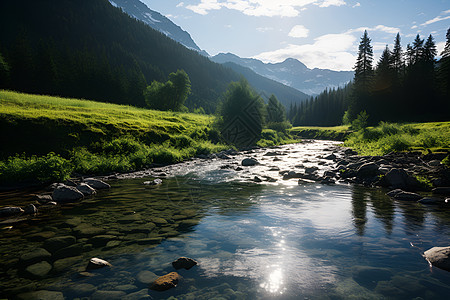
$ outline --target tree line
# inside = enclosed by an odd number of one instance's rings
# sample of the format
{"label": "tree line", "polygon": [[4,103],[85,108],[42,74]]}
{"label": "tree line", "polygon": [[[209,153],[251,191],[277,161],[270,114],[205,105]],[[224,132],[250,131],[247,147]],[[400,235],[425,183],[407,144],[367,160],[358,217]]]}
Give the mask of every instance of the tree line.
{"label": "tree line", "polygon": [[342,123],[349,123],[363,112],[369,124],[376,124],[381,121],[400,122],[419,122],[448,120],[450,108],[450,27],[446,35],[446,43],[439,62],[436,58],[437,54],[436,46],[433,36],[429,35],[426,39],[422,39],[418,33],[415,39],[404,50],[401,45],[401,35],[397,34],[394,41],[394,46],[392,50],[386,46],[378,62],[374,66],[373,49],[367,30],[362,36],[359,44],[357,61],[354,67],[355,73],[354,80],[345,87],[328,90],[298,106],[291,106],[288,115],[294,126],[306,125],[327,126],[338,125]]}

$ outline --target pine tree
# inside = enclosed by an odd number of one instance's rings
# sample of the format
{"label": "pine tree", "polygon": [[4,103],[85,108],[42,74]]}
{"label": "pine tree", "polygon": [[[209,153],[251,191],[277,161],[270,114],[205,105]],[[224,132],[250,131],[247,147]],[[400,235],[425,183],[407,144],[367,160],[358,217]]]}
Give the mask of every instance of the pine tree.
{"label": "pine tree", "polygon": [[428,63],[433,63],[434,66],[435,59],[436,54],[437,56],[437,52],[436,43],[435,45],[434,39],[432,35],[430,35],[427,39],[423,48],[423,59]]}
{"label": "pine tree", "polygon": [[420,39],[420,35],[418,33],[412,45],[413,57],[413,64],[420,62],[423,58],[424,52],[423,43],[424,45],[424,40],[422,39]]}
{"label": "pine tree", "polygon": [[355,72],[355,85],[359,88],[365,91],[369,91],[371,86],[373,74],[373,65],[372,67],[373,59],[373,49],[371,45],[371,40],[368,35],[367,31],[365,31],[359,45],[359,49],[357,61],[355,67],[354,66]]}
{"label": "pine tree", "polygon": [[440,95],[440,107],[439,111],[444,112],[443,117],[448,119],[448,114],[446,117],[444,113],[450,111],[450,51],[450,28],[449,28],[446,35],[446,43],[444,49],[441,54],[442,57],[439,63],[439,66],[437,70],[437,80],[439,87]]}
{"label": "pine tree", "polygon": [[398,32],[394,42],[394,47],[392,53],[392,68],[394,69],[396,76],[401,77],[402,73],[404,69],[403,52],[402,54],[401,40],[400,35]]}
{"label": "pine tree", "polygon": [[370,96],[372,90],[373,78],[374,73],[372,63],[373,65],[373,49],[371,45],[371,40],[368,35],[367,31],[364,31],[363,37],[361,39],[359,46],[358,57],[354,69],[355,69],[354,84],[354,93],[353,102],[350,108],[350,114],[352,119],[355,118],[358,113],[364,110],[366,110],[369,103],[371,101]]}

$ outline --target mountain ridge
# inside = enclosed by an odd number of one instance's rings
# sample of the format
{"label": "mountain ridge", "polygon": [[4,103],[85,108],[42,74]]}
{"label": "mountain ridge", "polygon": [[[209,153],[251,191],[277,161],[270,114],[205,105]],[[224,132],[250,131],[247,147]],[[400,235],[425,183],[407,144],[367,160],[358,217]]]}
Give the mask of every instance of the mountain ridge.
{"label": "mountain ridge", "polygon": [[294,88],[307,94],[314,95],[319,94],[327,88],[335,88],[344,85],[353,79],[354,71],[336,71],[325,69],[309,69],[305,64],[298,60],[293,58],[288,58],[282,62],[278,63],[266,63],[254,58],[243,58],[231,53],[220,53],[210,58],[213,62],[221,63],[232,62],[249,68],[256,73]]}
{"label": "mountain ridge", "polygon": [[184,30],[162,14],[149,8],[146,4],[138,0],[108,0],[114,6],[122,9],[126,13],[136,19],[141,21],[181,44],[189,49],[194,50],[205,56],[210,56],[207,52],[201,49],[194,41],[188,32]]}

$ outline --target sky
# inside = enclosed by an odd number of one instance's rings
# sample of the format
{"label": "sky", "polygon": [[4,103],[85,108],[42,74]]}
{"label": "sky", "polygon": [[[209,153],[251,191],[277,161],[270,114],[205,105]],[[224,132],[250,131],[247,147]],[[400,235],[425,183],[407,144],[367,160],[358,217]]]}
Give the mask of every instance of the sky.
{"label": "sky", "polygon": [[281,62],[288,58],[296,58],[311,68],[339,70],[352,70],[356,60],[358,45],[364,30],[367,30],[373,46],[376,61],[387,44],[391,49],[397,32],[400,33],[404,50],[408,43],[412,43],[417,34],[426,39],[432,33],[440,54],[445,45],[447,28],[450,28],[450,0],[235,0],[142,0],[150,9],[160,12],[189,33],[198,46],[212,55],[220,53],[232,53],[244,58],[256,58],[268,63]]}

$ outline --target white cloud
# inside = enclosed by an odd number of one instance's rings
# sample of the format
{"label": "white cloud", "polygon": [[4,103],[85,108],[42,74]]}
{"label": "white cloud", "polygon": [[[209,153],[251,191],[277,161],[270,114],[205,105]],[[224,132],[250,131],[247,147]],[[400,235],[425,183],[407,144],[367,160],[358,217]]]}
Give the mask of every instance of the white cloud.
{"label": "white cloud", "polygon": [[336,70],[351,70],[357,57],[350,52],[354,50],[354,44],[357,38],[352,35],[343,33],[345,34],[329,34],[321,36],[315,39],[313,44],[295,45],[291,44],[282,49],[262,53],[253,57],[266,62],[279,62],[289,58],[296,58],[303,62],[310,68],[324,68]]}
{"label": "white cloud", "polygon": [[442,52],[443,52],[446,42],[440,42],[436,44],[437,52],[437,56],[439,56],[440,57]]}
{"label": "white cloud", "polygon": [[184,6],[184,2],[180,2],[180,3],[175,6],[177,7],[183,7]]}
{"label": "white cloud", "polygon": [[443,11],[442,14],[450,14],[450,10],[445,10],[447,11]]}
{"label": "white cloud", "polygon": [[302,25],[295,25],[291,30],[288,35],[291,37],[298,38],[304,38],[308,37],[309,31],[309,30]]}
{"label": "white cloud", "polygon": [[360,1],[359,3],[358,1],[356,4],[351,7],[354,8],[362,6],[361,5]]}
{"label": "white cloud", "polygon": [[279,0],[275,1],[271,0],[225,0],[221,1],[217,0],[200,0],[200,3],[193,5],[188,5],[185,7],[199,14],[205,15],[209,13],[209,11],[225,8],[238,11],[246,15],[253,16],[266,16],[271,17],[275,16],[288,17],[295,17],[309,5],[314,4],[323,7],[347,5],[344,0]]}
{"label": "white cloud", "polygon": [[426,23],[421,24],[421,26],[425,26],[441,21],[445,20],[450,19],[450,16],[444,16],[446,17],[440,16],[438,16],[434,18],[425,22]]}
{"label": "white cloud", "polygon": [[413,25],[411,28],[411,29],[415,29],[419,27],[417,25]]}
{"label": "white cloud", "polygon": [[370,27],[361,27],[347,31],[347,33],[364,32],[365,30],[370,31],[379,31],[388,33],[393,34],[400,32],[400,29],[395,27],[391,27],[383,25],[376,25],[378,26]]}
{"label": "white cloud", "polygon": [[272,27],[259,27],[255,29],[260,32],[265,32],[272,31],[275,29]]}
{"label": "white cloud", "polygon": [[346,2],[343,0],[324,0],[322,3],[318,4],[320,8],[321,7],[338,6],[346,5]]}

